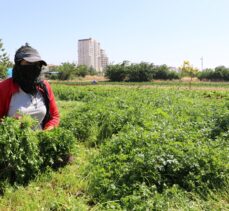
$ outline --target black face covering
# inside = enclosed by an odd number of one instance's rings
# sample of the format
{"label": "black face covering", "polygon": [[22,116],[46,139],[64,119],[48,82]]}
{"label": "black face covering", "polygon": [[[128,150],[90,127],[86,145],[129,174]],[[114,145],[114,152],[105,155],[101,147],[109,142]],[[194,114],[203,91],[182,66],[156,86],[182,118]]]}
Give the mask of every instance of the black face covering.
{"label": "black face covering", "polygon": [[41,72],[41,67],[39,64],[35,64],[23,65],[16,64],[13,69],[13,78],[14,82],[18,83],[22,90],[27,93],[31,94],[35,94],[37,92],[36,85],[39,84],[40,80],[39,81],[39,76]]}

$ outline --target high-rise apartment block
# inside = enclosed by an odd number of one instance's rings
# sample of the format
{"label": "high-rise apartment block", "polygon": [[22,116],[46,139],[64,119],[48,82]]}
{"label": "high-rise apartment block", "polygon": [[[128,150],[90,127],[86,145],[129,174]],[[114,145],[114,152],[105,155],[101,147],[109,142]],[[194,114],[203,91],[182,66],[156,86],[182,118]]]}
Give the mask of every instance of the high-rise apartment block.
{"label": "high-rise apartment block", "polygon": [[109,60],[108,62],[108,58],[106,54],[104,49],[100,49],[100,62],[102,70],[104,70],[108,64]]}
{"label": "high-rise apartment block", "polygon": [[100,48],[100,43],[95,40],[91,38],[87,38],[89,39],[82,39],[78,40],[78,65],[86,65],[87,67],[91,67],[95,69],[97,71],[103,71],[104,69],[108,64],[108,58],[106,55],[104,50]]}

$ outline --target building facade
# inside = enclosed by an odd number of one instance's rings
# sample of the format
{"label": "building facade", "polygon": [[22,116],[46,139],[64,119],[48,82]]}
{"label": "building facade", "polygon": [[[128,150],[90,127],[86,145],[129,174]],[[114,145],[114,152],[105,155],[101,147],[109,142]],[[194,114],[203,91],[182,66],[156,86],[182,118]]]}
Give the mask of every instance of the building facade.
{"label": "building facade", "polygon": [[108,58],[106,55],[104,50],[100,48],[100,43],[95,40],[91,38],[87,38],[89,39],[82,39],[78,40],[78,65],[86,65],[87,67],[91,67],[95,69],[97,71],[103,71],[106,66],[107,64],[108,66]]}
{"label": "building facade", "polygon": [[102,71],[105,69],[109,62],[109,61],[104,49],[100,49],[100,62]]}

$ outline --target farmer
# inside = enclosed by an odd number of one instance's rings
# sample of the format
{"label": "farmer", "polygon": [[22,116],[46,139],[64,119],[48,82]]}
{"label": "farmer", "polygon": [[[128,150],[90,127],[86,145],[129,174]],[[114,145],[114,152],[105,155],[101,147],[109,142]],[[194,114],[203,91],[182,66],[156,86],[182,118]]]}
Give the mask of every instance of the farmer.
{"label": "farmer", "polygon": [[37,50],[33,48],[26,43],[24,46],[22,46],[16,51],[14,61],[15,63],[12,72],[12,77],[0,82],[0,119],[6,116],[18,118],[24,114],[30,115],[38,121],[38,129],[49,130],[59,125],[59,114],[57,106],[55,101],[53,92],[48,82],[39,78],[41,72],[42,66],[48,64],[43,60],[42,60]]}

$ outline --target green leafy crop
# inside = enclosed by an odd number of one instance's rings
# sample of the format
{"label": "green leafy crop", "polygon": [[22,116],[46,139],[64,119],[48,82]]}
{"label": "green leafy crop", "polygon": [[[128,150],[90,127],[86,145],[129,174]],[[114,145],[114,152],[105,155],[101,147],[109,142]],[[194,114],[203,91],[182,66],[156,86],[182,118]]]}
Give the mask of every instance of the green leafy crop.
{"label": "green leafy crop", "polygon": [[[182,142],[169,140],[165,141],[157,141],[158,134],[145,131],[141,128],[132,127],[126,132],[112,138],[112,140],[103,145],[99,154],[92,160],[90,169],[91,174],[89,191],[93,194],[93,198],[101,202],[113,200],[117,200],[124,206],[126,206],[125,200],[134,193],[142,195],[141,190],[143,187],[148,194],[149,199],[157,193],[163,193],[168,189],[173,187],[174,185],[186,191],[193,191],[202,194],[207,194],[209,190],[216,190],[225,187],[228,183],[229,167],[228,148],[223,148],[216,142],[210,144],[202,140],[195,143],[188,140],[183,140]],[[132,203],[132,209],[135,207]]]}
{"label": "green leafy crop", "polygon": [[39,157],[39,151],[38,144],[39,140],[37,139],[36,134],[31,128],[35,124],[32,120],[27,118],[26,116],[19,120],[21,121],[10,118],[6,118],[1,122],[0,127],[0,173],[0,180],[2,181],[7,180],[11,183],[18,183],[23,184],[27,182],[38,174],[40,165],[42,161],[41,157]]}
{"label": "green leafy crop", "polygon": [[45,170],[48,166],[56,168],[67,164],[67,158],[71,153],[74,148],[73,144],[75,143],[74,137],[72,133],[61,128],[57,128],[50,131],[37,131],[33,129],[36,127],[36,122],[32,118],[28,116],[24,116],[19,120],[8,117],[3,119],[0,124],[0,187],[2,192],[6,183],[14,184],[26,184],[32,179],[36,177],[40,172]]}

